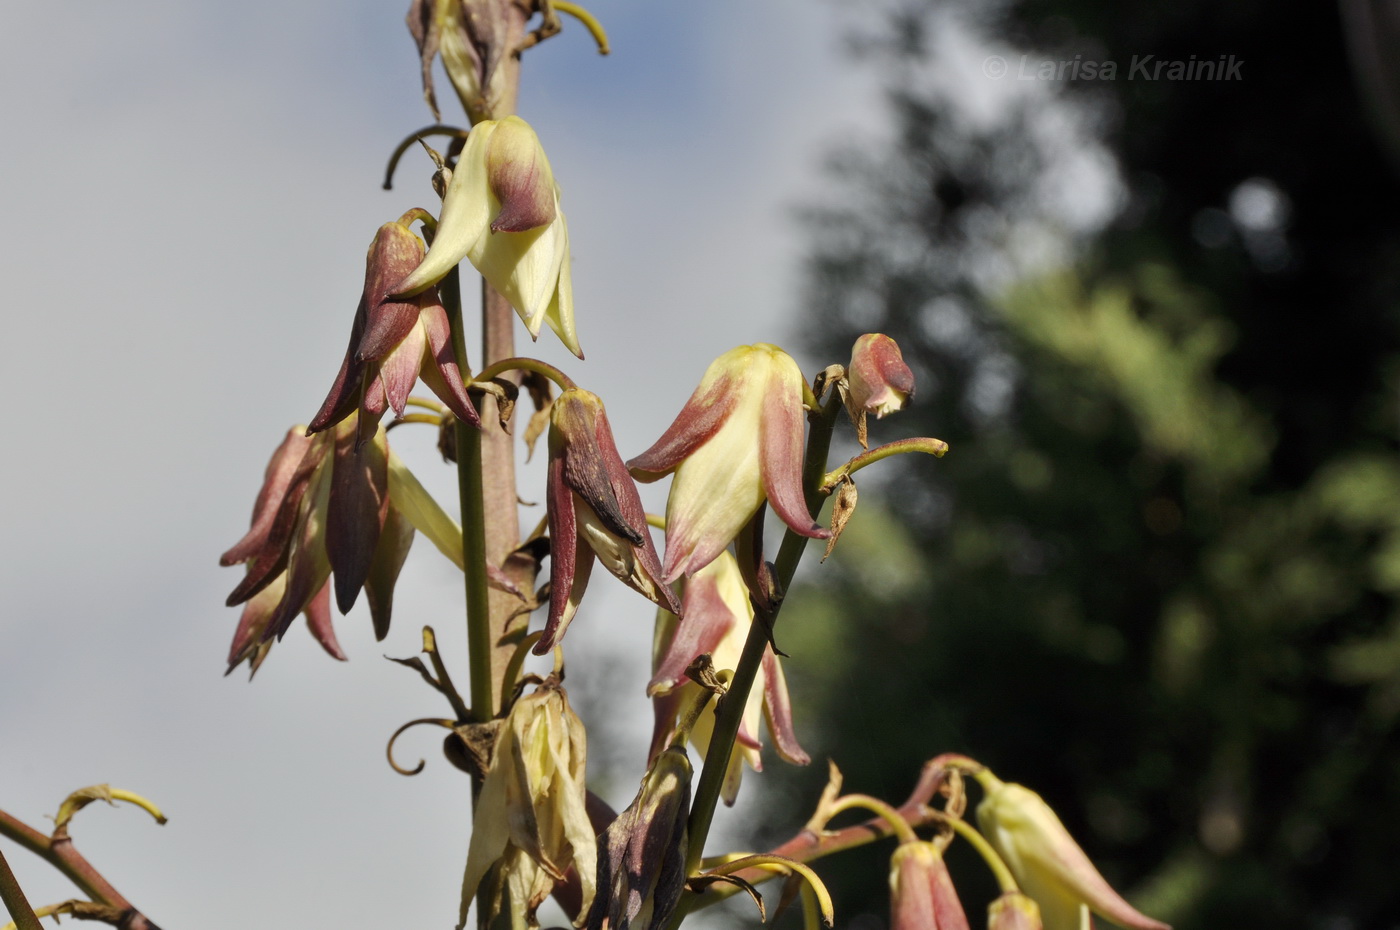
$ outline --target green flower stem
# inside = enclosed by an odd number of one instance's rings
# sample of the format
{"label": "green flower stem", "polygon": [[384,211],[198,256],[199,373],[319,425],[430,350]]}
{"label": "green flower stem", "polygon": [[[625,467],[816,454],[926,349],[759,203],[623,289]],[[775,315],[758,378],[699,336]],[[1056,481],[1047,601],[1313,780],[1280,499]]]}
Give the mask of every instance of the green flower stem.
{"label": "green flower stem", "polygon": [[17,930],[42,930],[42,926],[12,872],[1,850],[0,852],[0,900],[13,918]]}
{"label": "green flower stem", "polygon": [[[455,426],[458,478],[460,499],[469,657],[471,719],[483,723],[493,717],[495,710],[491,662],[492,640],[490,628],[489,597],[486,572],[485,511],[483,486],[481,430],[459,421]],[[449,318],[454,352],[460,370],[468,371],[459,274],[455,268],[442,282],[440,294]]]}
{"label": "green flower stem", "polygon": [[540,360],[526,357],[514,357],[501,360],[489,365],[476,375],[474,381],[488,381],[507,371],[514,370],[531,371],[546,376],[556,383],[562,390],[574,389],[578,386],[558,368]]}
{"label": "green flower stem", "polygon": [[948,444],[942,440],[926,437],[919,437],[892,442],[875,448],[856,456],[843,465],[826,474],[820,482],[821,489],[828,493],[845,477],[873,463],[897,454],[910,453],[922,453],[942,457],[948,450]]}
{"label": "green flower stem", "polygon": [[[692,874],[699,865],[748,697],[771,636],[780,606],[780,601],[770,611],[756,615],[728,690],[717,706],[713,733],[696,789],[688,826],[689,840],[686,863],[686,874]],[[810,512],[819,513],[822,500],[819,484],[825,468],[836,416],[842,405],[834,394],[826,405],[812,417],[803,477],[805,498]],[[777,572],[780,591],[786,591],[801,559],[807,539],[790,530],[786,533],[778,555]],[[671,926],[676,927],[682,914],[679,908]]]}
{"label": "green flower stem", "polygon": [[1016,893],[1020,890],[1012,874],[1002,858],[990,844],[977,830],[960,818],[949,816],[939,813],[936,818],[938,822],[951,826],[958,836],[966,840],[978,853],[992,872],[998,883],[1002,893]]}
{"label": "green flower stem", "polygon": [[907,820],[892,806],[885,802],[871,796],[860,794],[851,794],[839,798],[825,814],[828,820],[842,812],[853,809],[863,809],[873,812],[887,823],[901,844],[919,841]]}

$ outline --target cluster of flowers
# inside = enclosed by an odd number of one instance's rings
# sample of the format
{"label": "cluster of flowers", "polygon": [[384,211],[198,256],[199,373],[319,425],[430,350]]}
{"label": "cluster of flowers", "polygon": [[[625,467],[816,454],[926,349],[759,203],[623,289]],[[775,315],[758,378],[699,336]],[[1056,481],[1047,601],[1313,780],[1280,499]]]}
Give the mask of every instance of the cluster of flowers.
{"label": "cluster of flowers", "polygon": [[[463,883],[463,915],[484,880],[495,882],[497,908],[508,902],[516,925],[535,926],[535,911],[548,895],[576,886],[578,924],[592,928],[662,927],[671,917],[687,880],[685,858],[690,781],[687,741],[706,751],[716,716],[707,685],[690,679],[704,655],[716,669],[735,669],[759,607],[775,594],[761,582],[763,565],[744,564],[728,549],[747,531],[759,540],[765,505],[802,538],[829,538],[833,532],[814,521],[804,488],[805,422],[820,402],[792,357],[774,345],[741,345],[713,362],[673,423],[649,449],[624,462],[600,397],[566,382],[549,409],[547,499],[550,558],[548,610],[534,652],[545,655],[560,645],[583,599],[594,561],[659,607],[653,675],[647,686],[657,715],[649,765],[637,799],[619,816],[588,802],[584,728],[555,677],[507,707],[489,756]],[[247,535],[223,556],[223,563],[247,566],[228,603],[245,605],[229,655],[230,670],[247,660],[254,673],[299,613],[328,653],[343,659],[328,615],[331,588],[343,614],[364,589],[378,638],[388,633],[395,582],[417,531],[464,569],[461,532],[389,447],[382,417],[389,409],[402,418],[420,378],[459,422],[481,427],[472,392],[481,390],[456,354],[438,283],[466,257],[515,309],[533,337],[547,324],[573,353],[582,358],[574,322],[568,231],[553,173],[533,130],[517,117],[476,123],[453,170],[444,171],[440,217],[414,210],[379,228],[369,248],[364,286],[342,365],[322,406],[307,426],[290,431],[269,462]],[[1137,930],[1163,930],[1115,895],[1037,796],[1017,786],[989,782],[981,826],[1021,884],[992,907],[993,928],[1077,928],[1081,904]],[[913,390],[913,376],[892,339],[872,333],[856,341],[849,364],[823,373],[847,406],[864,446],[866,418],[898,411]],[[760,769],[760,717],[782,759],[802,765],[810,760],[796,739],[782,666],[769,644],[746,706],[721,793],[732,804],[744,766]],[[891,862],[896,928],[967,926],[936,843],[902,843]],[[655,547],[636,484],[669,476],[664,558]],[[510,588],[499,566],[484,566],[496,586]],[[430,246],[410,229],[422,221]]]}

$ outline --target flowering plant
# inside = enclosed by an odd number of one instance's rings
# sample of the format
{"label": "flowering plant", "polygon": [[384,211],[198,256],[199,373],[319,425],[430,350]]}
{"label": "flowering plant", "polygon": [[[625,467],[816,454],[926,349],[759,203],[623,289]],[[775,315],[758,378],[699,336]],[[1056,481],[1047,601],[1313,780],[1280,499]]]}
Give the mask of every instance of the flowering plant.
{"label": "flowering plant", "polygon": [[[991,925],[1072,930],[1091,911],[1139,930],[1166,930],[1115,894],[1041,799],[964,756],[940,756],[926,764],[913,795],[900,806],[842,791],[836,768],[811,820],[792,840],[762,854],[705,854],[717,803],[736,800],[744,767],[762,771],[761,717],[781,760],[800,765],[811,761],[799,743],[775,630],[809,540],[835,545],[856,507],[855,476],[867,466],[904,453],[943,456],[948,445],[928,436],[868,447],[866,417],[894,414],[914,396],[914,376],[893,339],[875,332],[857,339],[848,365],[830,364],[809,378],[796,359],[774,344],[743,344],[715,359],[674,421],[650,448],[623,462],[601,398],[552,365],[513,352],[516,317],[533,340],[547,327],[581,360],[568,231],[558,182],[538,134],[513,108],[522,52],[560,30],[560,12],[580,18],[606,51],[602,29],[584,10],[562,0],[415,0],[408,16],[436,116],[431,69],[439,53],[472,125],[463,129],[436,126],[411,138],[446,135],[446,153],[429,150],[438,208],[412,207],[374,231],[345,356],[309,426],[292,428],[271,456],[247,534],[223,555],[223,564],[245,566],[228,604],[243,606],[228,660],[256,671],[300,614],[325,650],[341,660],[330,605],[347,614],[364,590],[377,637],[388,634],[399,573],[420,531],[464,573],[468,691],[458,692],[431,627],[424,628],[424,659],[401,659],[447,701],[453,716],[425,720],[447,730],[443,754],[469,776],[474,808],[458,924],[535,928],[550,897],[578,928],[673,928],[689,914],[743,890],[763,907],[759,884],[787,877],[785,900],[800,898],[809,924],[833,925],[833,901],[810,863],[859,844],[895,837],[889,872],[894,927],[968,926],[943,850],[959,839],[975,848],[998,879],[1001,895],[988,905]],[[587,724],[571,707],[565,685],[565,634],[584,603],[594,560],[657,607],[653,678],[629,684],[653,699],[657,722],[650,752],[636,759],[640,787],[631,805],[618,814],[588,790]],[[135,929],[153,925],[73,851],[65,830],[75,810],[97,797],[156,808],[137,794],[106,788],[75,793],[61,808],[51,837],[0,816],[0,829],[63,868],[92,899],[29,910],[0,860],[0,889],[17,925],[33,930],[40,914],[72,914]],[[413,425],[432,426],[459,477],[458,520],[434,499],[388,444],[389,431]],[[516,434],[529,446],[547,429],[546,520],[523,541],[514,502]],[[481,368],[469,366],[460,274],[465,259],[483,278]],[[843,410],[863,451],[833,468],[827,458]],[[664,517],[646,513],[635,483],[672,478]],[[764,522],[770,507],[785,527],[777,552],[765,551]],[[976,828],[964,818],[970,779],[986,790]],[[869,809],[874,819],[835,830],[829,821],[854,807]],[[529,653],[554,659],[546,677],[525,670]],[[522,386],[535,410],[527,423],[518,410]],[[412,394],[420,379],[435,397]]]}

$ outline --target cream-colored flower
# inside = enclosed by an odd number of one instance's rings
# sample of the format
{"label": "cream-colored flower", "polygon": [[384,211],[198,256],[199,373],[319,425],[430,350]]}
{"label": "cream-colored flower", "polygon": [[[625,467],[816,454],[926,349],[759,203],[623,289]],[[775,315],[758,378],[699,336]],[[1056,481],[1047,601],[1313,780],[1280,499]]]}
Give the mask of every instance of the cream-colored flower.
{"label": "cream-colored flower", "polygon": [[570,351],[582,358],[573,319],[573,300],[567,223],[560,205],[560,194],[547,158],[533,129],[516,115],[499,120],[484,120],[474,126],[449,181],[433,242],[421,264],[396,287],[396,295],[411,295],[442,280],[464,257],[512,304],[534,339],[547,322]]}
{"label": "cream-colored flower", "polygon": [[675,471],[667,505],[667,540],[662,580],[668,583],[683,574],[691,575],[715,559],[766,500],[793,531],[812,538],[827,538],[831,533],[812,520],[802,489],[803,440],[804,436],[803,374],[791,356],[772,344],[740,345],[713,362],[676,420],[652,447],[626,464],[636,479],[647,483]]}
{"label": "cream-colored flower", "polygon": [[1118,925],[1136,930],[1171,930],[1168,925],[1139,913],[1108,884],[1041,796],[1019,784],[1004,783],[984,771],[977,776],[987,794],[976,810],[980,830],[1004,860],[1023,892],[1038,903],[1044,930],[1079,930],[1081,906]]}

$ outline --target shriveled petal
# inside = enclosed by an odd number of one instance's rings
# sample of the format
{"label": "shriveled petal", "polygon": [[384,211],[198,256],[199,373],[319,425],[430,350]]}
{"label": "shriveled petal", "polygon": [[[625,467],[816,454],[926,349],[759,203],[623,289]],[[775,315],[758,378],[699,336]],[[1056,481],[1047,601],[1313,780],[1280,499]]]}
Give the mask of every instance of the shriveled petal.
{"label": "shriveled petal", "polygon": [[358,446],[355,423],[347,421],[338,428],[332,465],[324,544],[335,579],[336,600],[341,613],[349,613],[369,572],[389,504],[387,465],[387,444],[381,427],[373,441]]}
{"label": "shriveled petal", "polygon": [[1021,785],[991,780],[992,784],[976,812],[980,829],[1008,865],[1021,888],[1038,903],[1046,930],[1077,930],[1079,904],[1084,903],[1107,920],[1132,930],[1170,930],[1168,925],[1139,913],[1108,884],[1041,796]]}
{"label": "shriveled petal", "polygon": [[497,127],[497,122],[486,120],[472,128],[447,188],[434,240],[422,262],[393,289],[396,296],[415,294],[440,281],[489,233],[490,216],[494,205],[487,177],[486,158],[490,137]]}
{"label": "shriveled petal", "polygon": [[556,214],[556,198],[553,174],[537,135],[527,122],[517,116],[512,115],[500,120],[490,139],[486,154],[486,170],[491,191],[500,206],[490,224],[491,233],[520,232],[548,225],[554,221]]}
{"label": "shriveled petal", "polygon": [[393,595],[397,580],[412,543],[415,531],[410,521],[391,505],[387,510],[385,519],[368,573],[364,583],[364,589],[370,609],[376,640],[382,641],[387,635],[390,625]]}
{"label": "shriveled petal", "polygon": [[299,515],[288,557],[286,590],[262,637],[266,640],[282,637],[297,615],[301,613],[326,583],[332,569],[326,551],[325,530],[332,484],[331,463],[327,458],[319,464],[308,485],[306,496],[309,506],[303,507]]}
{"label": "shriveled petal", "polygon": [[268,622],[276,610],[285,592],[287,575],[283,571],[245,604],[230,647],[226,675],[246,659],[252,664],[252,673],[255,673],[270,646],[262,637]]}
{"label": "shriveled petal", "polygon": [[465,927],[469,910],[481,880],[494,863],[502,857],[510,837],[507,809],[507,783],[517,775],[503,761],[513,757],[515,738],[510,726],[502,726],[498,734],[493,755],[496,762],[487,774],[476,802],[468,854],[462,885],[458,929]]}
{"label": "shriveled petal", "polygon": [[304,434],[305,427],[295,425],[288,432],[274,453],[265,470],[264,481],[255,501],[250,529],[247,534],[221,557],[219,564],[227,566],[243,562],[257,554],[266,541],[299,467],[311,442]]}
{"label": "shriveled petal", "polygon": [[313,478],[323,463],[330,447],[328,441],[324,438],[311,441],[292,476],[272,524],[259,549],[249,557],[250,563],[244,578],[225,601],[228,606],[235,606],[255,595],[286,569],[299,520],[306,505],[305,496]]}
{"label": "shriveled petal", "polygon": [[420,53],[420,67],[424,98],[435,119],[440,121],[441,116],[435,94],[432,65],[438,50],[440,38],[440,28],[436,12],[437,3],[433,0],[412,0],[406,19],[407,25]]}

